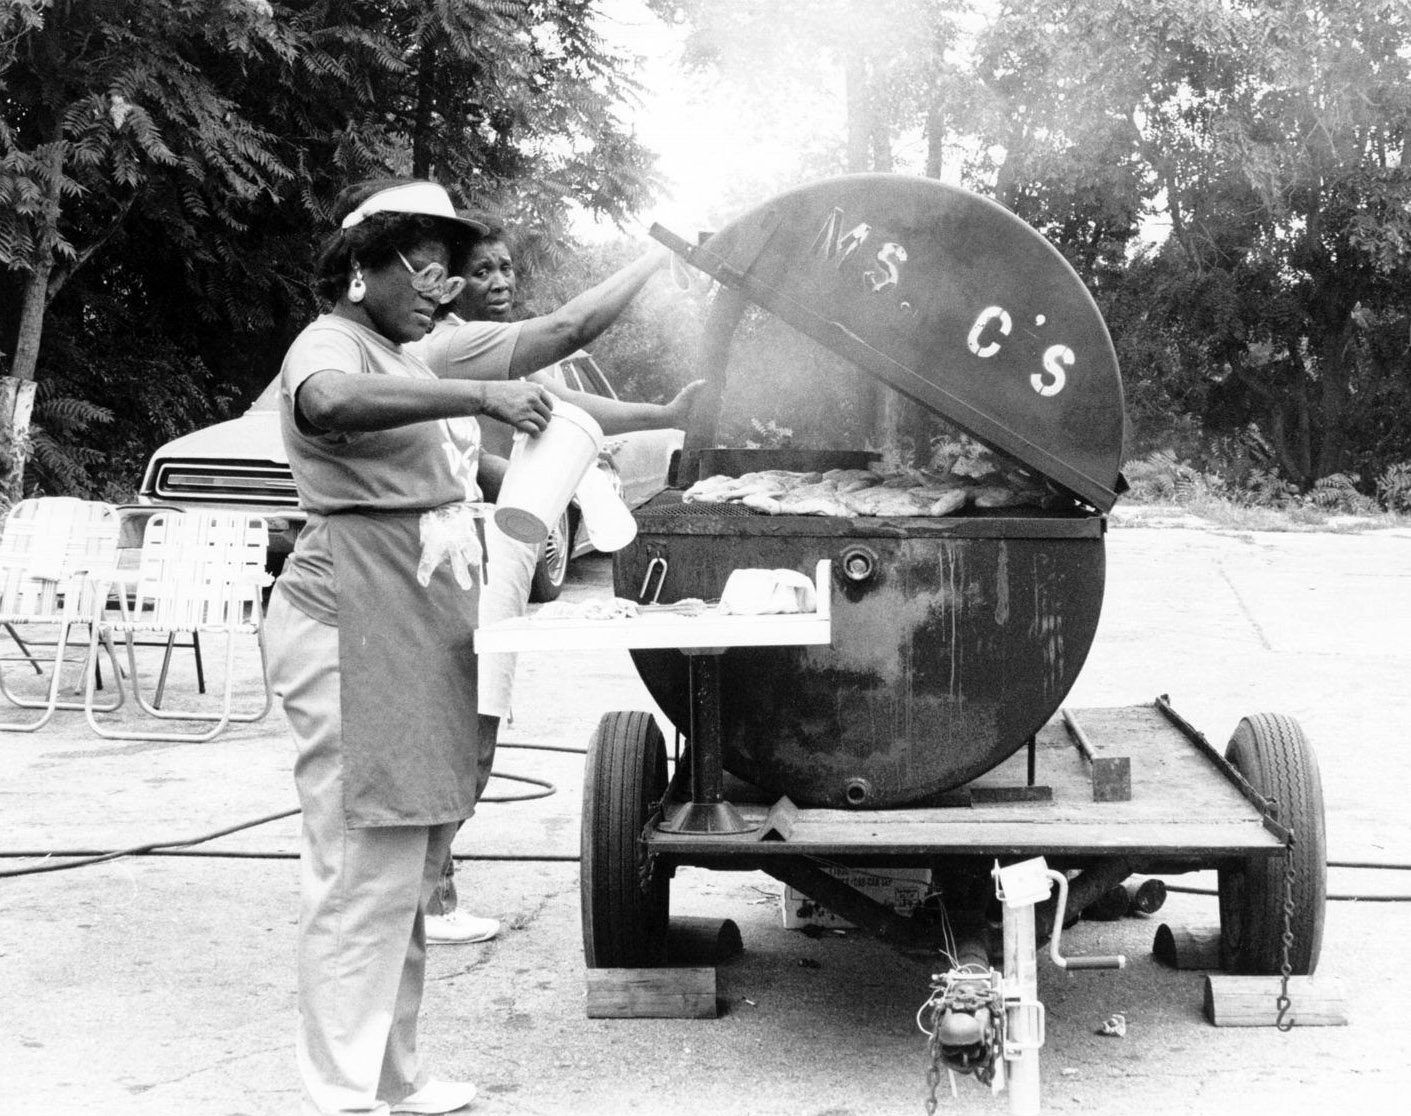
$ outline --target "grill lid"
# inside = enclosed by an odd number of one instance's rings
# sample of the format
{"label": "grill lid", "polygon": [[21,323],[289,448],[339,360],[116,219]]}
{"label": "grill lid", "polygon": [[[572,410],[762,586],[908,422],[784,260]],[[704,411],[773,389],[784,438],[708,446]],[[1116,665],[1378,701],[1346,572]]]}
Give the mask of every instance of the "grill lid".
{"label": "grill lid", "polygon": [[782,194],[737,218],[697,248],[657,225],[651,233],[706,273],[903,394],[1104,511],[1110,510],[1119,490],[1124,428],[1122,390],[1113,345],[1096,306],[1076,272],[1042,235],[992,200],[933,180],[892,174],[860,174],[827,179]]}

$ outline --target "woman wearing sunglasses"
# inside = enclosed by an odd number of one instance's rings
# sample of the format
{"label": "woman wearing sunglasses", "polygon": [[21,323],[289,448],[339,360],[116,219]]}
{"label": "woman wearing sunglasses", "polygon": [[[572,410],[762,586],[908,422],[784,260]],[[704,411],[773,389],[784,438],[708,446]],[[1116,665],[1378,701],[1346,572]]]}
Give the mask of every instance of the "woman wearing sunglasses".
{"label": "woman wearing sunglasses", "polygon": [[[470,1103],[474,1086],[432,1080],[419,1062],[416,1037],[425,961],[424,911],[459,823],[473,812],[476,789],[477,670],[471,645],[478,609],[478,414],[490,415],[532,434],[546,427],[553,402],[543,387],[525,383],[438,378],[403,346],[423,337],[461,288],[468,244],[484,227],[457,216],[445,191],[433,183],[393,180],[346,189],[334,207],[338,228],[322,247],[315,287],[331,308],[294,339],[281,370],[281,424],[289,461],[308,520],[272,596],[269,609],[270,671],[296,743],[295,780],[302,810],[298,1055],[305,1116],[341,1113],[449,1113]],[[505,362],[514,343],[491,338],[479,360]]]}

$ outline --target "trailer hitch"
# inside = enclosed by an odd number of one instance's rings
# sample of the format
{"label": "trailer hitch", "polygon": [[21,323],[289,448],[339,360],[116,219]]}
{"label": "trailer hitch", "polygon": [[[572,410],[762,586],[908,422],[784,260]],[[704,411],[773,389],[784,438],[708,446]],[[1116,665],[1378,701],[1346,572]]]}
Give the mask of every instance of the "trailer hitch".
{"label": "trailer hitch", "polygon": [[1010,1112],[1016,1116],[1036,1116],[1039,1112],[1039,1052],[1045,1041],[1045,1009],[1038,997],[1035,905],[1047,899],[1054,884],[1058,889],[1048,953],[1057,967],[1068,971],[1125,968],[1124,955],[1064,957],[1059,950],[1068,894],[1068,877],[1049,868],[1041,856],[1003,867],[996,862],[991,873],[1003,911],[1003,973],[978,964],[961,965],[933,977],[931,995],[917,1013],[918,1027],[928,1035],[929,1055],[927,1113],[936,1111],[936,1092],[943,1067],[950,1072],[953,1091],[955,1072],[970,1074],[996,1092],[1008,1089]]}

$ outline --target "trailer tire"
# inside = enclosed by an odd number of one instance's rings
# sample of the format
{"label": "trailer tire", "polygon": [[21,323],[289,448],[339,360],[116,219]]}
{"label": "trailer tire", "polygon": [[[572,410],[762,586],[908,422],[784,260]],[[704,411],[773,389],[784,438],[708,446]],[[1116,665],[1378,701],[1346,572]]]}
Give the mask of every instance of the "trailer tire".
{"label": "trailer tire", "polygon": [[[1326,837],[1323,796],[1316,756],[1296,720],[1281,714],[1257,714],[1242,719],[1226,750],[1226,758],[1261,795],[1277,802],[1276,820],[1294,832],[1291,938],[1287,958],[1293,975],[1313,975],[1321,952],[1326,900]],[[1219,871],[1220,950],[1222,967],[1226,972],[1276,976],[1282,971],[1285,885],[1287,856],[1249,858]]]}
{"label": "trailer tire", "polygon": [[665,740],[651,713],[639,711],[605,713],[590,742],[585,766],[581,841],[580,892],[585,963],[588,968],[635,968],[659,966],[665,963],[669,912],[669,876],[661,866],[650,873],[641,835],[665,794],[667,782]]}

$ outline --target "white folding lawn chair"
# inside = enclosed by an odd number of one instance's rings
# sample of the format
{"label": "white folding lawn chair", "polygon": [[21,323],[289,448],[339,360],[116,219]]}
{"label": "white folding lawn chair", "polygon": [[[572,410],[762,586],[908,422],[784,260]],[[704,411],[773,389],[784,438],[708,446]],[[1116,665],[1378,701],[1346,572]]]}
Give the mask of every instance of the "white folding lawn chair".
{"label": "white folding lawn chair", "polygon": [[[113,739],[145,739],[195,742],[211,740],[229,724],[255,722],[266,716],[272,705],[264,641],[262,592],[272,579],[264,570],[269,531],[263,518],[235,511],[160,511],[148,518],[136,571],[110,571],[95,582],[95,594],[116,596],[118,617],[107,616],[91,631],[90,654],[95,654],[99,639],[120,636],[126,645],[133,696],[143,712],[154,719],[211,722],[210,728],[189,732],[109,728],[95,717],[93,678],[88,679],[85,704],[91,727],[102,736]],[[135,650],[139,635],[155,635],[169,642],[178,634],[195,636],[207,633],[224,634],[226,641],[224,681],[219,710],[162,707],[144,697]],[[263,703],[256,711],[233,711],[236,636],[254,636],[259,650]]]}
{"label": "white folding lawn chair", "polygon": [[[84,709],[90,701],[60,700],[61,677],[70,645],[70,631],[74,624],[90,623],[103,610],[86,576],[93,570],[111,567],[116,561],[119,521],[113,505],[69,497],[44,497],[21,500],[8,513],[0,540],[0,623],[29,663],[42,675],[46,656],[36,653],[41,649],[54,651],[48,662],[51,674],[46,698],[24,697],[9,688],[0,662],[0,693],[16,707],[44,710],[37,719],[27,722],[0,722],[0,729],[30,732],[45,726],[56,710]],[[103,639],[116,691],[110,703],[96,708],[103,712],[114,712],[123,702],[120,673],[110,640]],[[91,639],[84,666],[92,690],[96,681],[97,639]],[[44,638],[43,629],[53,629],[52,638]]]}

